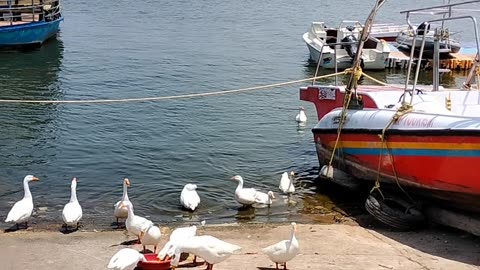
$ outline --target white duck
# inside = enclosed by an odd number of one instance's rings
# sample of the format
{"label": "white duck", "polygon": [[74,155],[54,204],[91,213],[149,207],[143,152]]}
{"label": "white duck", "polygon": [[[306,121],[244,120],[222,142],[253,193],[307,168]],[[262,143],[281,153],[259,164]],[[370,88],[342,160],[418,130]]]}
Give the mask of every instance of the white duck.
{"label": "white duck", "polygon": [[262,249],[262,252],[266,254],[276,265],[276,269],[279,269],[277,264],[284,264],[284,269],[287,269],[286,263],[294,258],[298,254],[299,250],[299,244],[295,236],[296,228],[296,223],[292,221],[291,226],[291,232],[289,240],[284,240],[272,245]]}
{"label": "white duck", "polygon": [[202,236],[195,236],[190,238],[182,243],[176,247],[175,252],[174,260],[172,260],[171,264],[174,268],[178,265],[180,258],[180,253],[190,253],[200,257],[204,259],[207,263],[207,270],[213,270],[213,265],[221,262],[225,260],[229,257],[235,252],[241,249],[241,247],[236,245],[230,244],[212,236],[206,235]]}
{"label": "white duck", "polygon": [[107,267],[108,269],[121,270],[132,270],[136,268],[139,261],[146,262],[145,256],[141,254],[136,250],[129,248],[123,248],[113,255],[113,257],[111,258]]}
{"label": "white duck", "polygon": [[282,192],[289,195],[295,192],[295,188],[293,184],[294,173],[292,170],[289,175],[287,172],[284,172],[281,177],[279,188]]}
{"label": "white duck", "polygon": [[153,222],[143,217],[137,216],[134,213],[132,206],[129,204],[125,204],[121,203],[120,207],[126,207],[128,211],[128,216],[125,223],[127,231],[135,235],[140,239],[140,234],[142,231],[146,231],[150,226],[153,226]]}
{"label": "white duck", "polygon": [[121,200],[114,204],[114,216],[116,217],[117,225],[118,223],[119,218],[124,218],[126,219],[128,215],[128,211],[126,207],[121,207],[119,206],[123,203],[125,205],[130,204],[133,210],[133,206],[128,197],[127,189],[130,187],[130,182],[128,178],[123,179],[123,195]]}
{"label": "white duck", "polygon": [[305,123],[307,121],[307,117],[305,113],[305,110],[303,106],[302,105],[299,109],[299,111],[295,118],[296,122],[299,123]]}
{"label": "white duck", "polygon": [[181,193],[180,200],[181,204],[187,209],[194,211],[197,207],[200,202],[200,198],[197,192],[196,193],[197,185],[193,184],[186,184],[183,189]]}
{"label": "white duck", "polygon": [[155,246],[154,247],[154,253],[156,253],[157,247],[161,239],[161,232],[159,227],[155,226],[153,224],[146,229],[147,230],[142,230],[140,233],[140,241],[143,247],[144,255],[146,250],[146,246],[151,245]]}
{"label": "white duck", "polygon": [[235,191],[235,198],[237,201],[245,206],[247,205],[251,205],[255,203],[255,194],[257,193],[256,189],[252,188],[243,188],[243,179],[239,174],[235,176],[230,179],[237,181],[238,181],[238,185]]}
{"label": "white duck", "polygon": [[80,220],[82,217],[82,209],[77,199],[76,192],[77,181],[74,177],[71,182],[71,197],[69,202],[64,206],[62,214],[62,217],[67,229],[69,225],[70,226],[76,225],[78,230],[78,224]]}
{"label": "white duck", "polygon": [[272,191],[268,191],[268,193],[265,193],[257,191],[255,195],[255,202],[261,204],[265,204],[269,206],[272,204],[272,199],[276,198],[275,197],[273,192]]}
{"label": "white duck", "polygon": [[6,222],[15,222],[18,230],[19,223],[25,222],[25,226],[28,226],[28,220],[31,216],[34,207],[33,202],[32,196],[29,187],[29,181],[38,181],[40,180],[32,175],[28,175],[24,178],[23,183],[24,191],[24,195],[23,199],[15,203],[12,208],[9,212],[5,221]]}
{"label": "white duck", "polygon": [[158,254],[157,258],[161,259],[159,260],[164,260],[167,255],[171,258],[174,255],[176,246],[182,243],[188,239],[196,235],[197,228],[194,224],[193,226],[177,228],[171,234],[169,238],[169,240]]}

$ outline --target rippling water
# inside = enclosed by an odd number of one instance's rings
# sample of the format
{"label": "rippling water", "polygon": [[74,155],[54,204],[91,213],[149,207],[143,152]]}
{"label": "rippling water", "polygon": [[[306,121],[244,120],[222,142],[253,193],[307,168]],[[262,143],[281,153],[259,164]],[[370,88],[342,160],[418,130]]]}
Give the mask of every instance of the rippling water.
{"label": "rippling water", "polygon": [[[129,177],[132,184],[129,194],[137,213],[162,223],[206,220],[210,222],[255,221],[282,221],[299,218],[303,209],[326,200],[313,183],[318,168],[311,131],[316,121],[314,107],[298,100],[298,84],[269,90],[221,96],[138,103],[75,105],[44,105],[0,104],[0,226],[12,204],[23,196],[21,181],[27,173],[41,178],[41,182],[30,184],[36,208],[35,222],[61,222],[61,209],[68,200],[70,181],[73,176],[78,178],[78,197],[84,209],[84,222],[100,227],[111,225],[113,205],[121,196],[122,178]],[[303,1],[299,3],[288,1],[140,1],[106,1],[93,3],[86,1],[64,1],[65,20],[58,37],[40,49],[28,52],[0,52],[0,98],[41,99],[88,99],[162,96],[240,88],[306,78],[313,76],[314,68],[308,65],[308,51],[301,38],[313,20],[323,20],[332,25],[338,25],[341,19],[365,19],[371,6],[362,1]],[[233,196],[235,184],[229,177],[241,174],[249,187],[277,191],[280,174],[287,170],[295,170],[300,176],[296,183],[297,191],[292,204],[287,204],[282,196],[278,196],[271,209],[239,211]],[[202,203],[194,215],[184,211],[179,207],[179,196],[183,184],[198,183]],[[378,16],[380,22],[404,22],[399,10],[415,7],[415,1],[388,2]],[[293,120],[299,105],[305,106],[310,120],[306,129],[298,130]],[[386,71],[373,74],[378,78],[391,83],[400,83],[405,74]],[[443,83],[448,86],[456,85],[464,74],[443,77]],[[457,31],[461,41],[472,42],[471,34]],[[422,1],[423,6],[442,1]]]}

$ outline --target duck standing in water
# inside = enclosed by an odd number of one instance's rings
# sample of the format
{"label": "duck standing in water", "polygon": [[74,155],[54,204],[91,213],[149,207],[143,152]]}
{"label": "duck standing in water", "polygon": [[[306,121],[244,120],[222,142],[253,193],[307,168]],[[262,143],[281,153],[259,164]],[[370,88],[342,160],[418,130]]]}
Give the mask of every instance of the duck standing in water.
{"label": "duck standing in water", "polygon": [[200,198],[197,192],[196,193],[197,185],[193,184],[186,184],[181,192],[180,201],[183,207],[192,211],[196,209],[200,202]]}
{"label": "duck standing in water", "polygon": [[238,183],[237,187],[235,191],[235,199],[241,204],[245,207],[246,206],[250,206],[255,203],[255,196],[257,192],[256,189],[252,188],[244,188],[243,185],[243,179],[239,174],[235,176],[230,179],[237,181]]}
{"label": "duck standing in water", "polygon": [[295,118],[296,122],[300,124],[305,124],[307,122],[307,118],[304,107],[302,105],[299,109],[299,111]]}
{"label": "duck standing in water", "polygon": [[295,188],[293,184],[294,177],[294,173],[292,170],[289,175],[287,172],[285,172],[283,173],[280,180],[279,188],[283,193],[288,195],[289,196],[293,193],[295,192]]}

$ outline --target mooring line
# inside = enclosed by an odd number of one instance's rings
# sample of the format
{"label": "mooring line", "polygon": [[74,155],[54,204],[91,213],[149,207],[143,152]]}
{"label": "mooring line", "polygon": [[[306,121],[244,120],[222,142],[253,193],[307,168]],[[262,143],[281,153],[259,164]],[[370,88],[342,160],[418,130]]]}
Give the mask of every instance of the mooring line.
{"label": "mooring line", "polygon": [[257,86],[238,89],[226,90],[211,92],[198,93],[178,95],[166,96],[151,97],[135,98],[113,99],[103,99],[81,100],[32,100],[10,99],[0,99],[0,103],[17,103],[40,104],[97,104],[104,103],[102,104],[115,103],[140,102],[155,101],[189,98],[211,96],[223,95],[227,94],[243,92],[273,88],[281,86],[289,85],[304,82],[320,79],[331,77],[343,74],[346,72],[340,72],[321,76],[304,79],[290,81],[266,85]]}

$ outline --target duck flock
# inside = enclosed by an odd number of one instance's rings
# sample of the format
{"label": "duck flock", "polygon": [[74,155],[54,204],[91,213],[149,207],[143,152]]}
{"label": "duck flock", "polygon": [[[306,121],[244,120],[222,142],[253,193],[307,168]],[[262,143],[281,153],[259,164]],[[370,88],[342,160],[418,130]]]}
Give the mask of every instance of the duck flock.
{"label": "duck flock", "polygon": [[[194,263],[197,256],[203,259],[207,265],[207,270],[213,269],[213,265],[223,261],[242,247],[231,244],[209,235],[196,236],[197,226],[176,228],[171,234],[168,241],[158,253],[157,258],[161,260],[171,260],[172,269],[179,265],[181,253],[189,253],[194,255]],[[130,185],[129,179],[125,178],[123,182],[123,194],[122,199],[114,204],[114,216],[119,225],[119,219],[125,219],[125,226],[128,232],[136,236],[143,247],[143,253],[146,253],[146,246],[153,246],[153,252],[157,254],[157,247],[161,240],[162,230],[151,221],[143,217],[135,215],[133,205],[129,199],[127,190]],[[28,221],[32,214],[34,206],[32,195],[29,188],[29,182],[40,180],[36,177],[28,175],[23,179],[24,195],[23,199],[15,203],[7,215],[5,222],[10,223],[15,223],[18,229],[23,224],[28,228]],[[289,238],[262,249],[263,253],[267,255],[276,265],[277,270],[279,265],[283,265],[286,270],[286,263],[295,257],[299,251],[299,244],[295,236],[296,225],[293,221],[291,225],[291,232]],[[246,208],[255,204],[262,204],[270,206],[275,197],[272,191],[265,193],[252,188],[245,188],[243,179],[239,174],[230,179],[239,182],[235,191],[235,199]],[[112,257],[107,267],[114,270],[134,269],[139,262],[146,262],[145,256],[137,250],[130,248],[123,248]],[[79,223],[83,215],[82,208],[78,201],[76,194],[77,179],[73,178],[71,184],[71,197],[68,203],[63,207],[62,216],[67,231],[71,227],[78,229]],[[180,202],[184,208],[194,212],[200,203],[200,198],[196,190],[198,185],[192,184],[186,184],[180,194]],[[295,192],[294,182],[294,172],[284,172],[281,177],[279,187],[281,191],[289,196]],[[300,125],[304,125],[307,119],[304,109],[301,106],[295,120]]]}
{"label": "duck flock", "polygon": [[[161,260],[171,260],[172,267],[178,266],[181,253],[189,253],[195,256],[194,263],[197,256],[203,259],[207,264],[207,269],[212,269],[214,264],[222,262],[235,252],[242,248],[209,235],[196,236],[197,226],[176,228],[171,234],[169,240],[159,252],[157,258]],[[125,226],[128,232],[136,236],[143,247],[144,254],[147,246],[153,246],[153,252],[157,254],[157,247],[161,240],[162,234],[160,228],[151,221],[134,213],[133,205],[128,196],[128,187],[130,187],[130,180],[126,177],[123,181],[123,197],[113,205],[114,209],[113,213],[118,225],[119,219],[125,219]],[[29,182],[40,180],[36,177],[28,175],[23,179],[24,193],[23,199],[15,203],[7,215],[5,222],[15,223],[18,229],[22,223],[28,228],[28,221],[32,214],[34,206],[32,195],[29,188]],[[297,255],[300,247],[295,236],[296,224],[292,223],[291,235],[289,239],[281,241],[262,250],[276,265],[277,270],[279,264],[283,264],[286,270],[286,263]],[[243,179],[239,174],[230,179],[239,182],[235,191],[235,199],[246,208],[254,204],[264,204],[269,206],[275,197],[272,191],[265,193],[252,188],[245,188]],[[76,195],[77,179],[73,178],[71,182],[71,197],[68,203],[63,207],[62,216],[67,231],[70,227],[78,227],[83,214]],[[108,269],[134,269],[139,262],[146,262],[144,255],[135,249],[125,248],[117,252],[111,259],[108,265]],[[186,184],[180,195],[180,202],[184,208],[195,211],[200,202],[200,197],[196,191],[197,187],[195,184]],[[279,187],[281,191],[289,196],[295,192],[294,182],[294,171],[289,173],[284,172],[281,177]]]}

